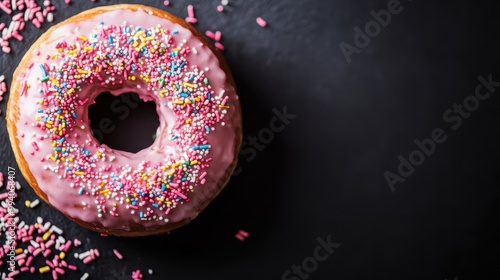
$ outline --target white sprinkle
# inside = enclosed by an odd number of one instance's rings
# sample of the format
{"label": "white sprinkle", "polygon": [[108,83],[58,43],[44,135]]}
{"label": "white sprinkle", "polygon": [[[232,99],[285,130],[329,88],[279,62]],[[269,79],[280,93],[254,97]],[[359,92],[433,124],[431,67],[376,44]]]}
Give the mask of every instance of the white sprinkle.
{"label": "white sprinkle", "polygon": [[24,20],[26,23],[29,19],[29,15],[31,10],[28,8],[25,10],[24,16]]}
{"label": "white sprinkle", "polygon": [[0,82],[3,82],[5,80],[5,76],[3,75],[1,75],[0,78]]}
{"label": "white sprinkle", "polygon": [[54,225],[52,225],[52,228],[51,226],[50,231],[56,232],[57,234],[62,235],[63,233],[63,231],[61,229]]}
{"label": "white sprinkle", "polygon": [[35,248],[38,248],[40,245],[36,242],[34,240],[30,240],[31,245]]}
{"label": "white sprinkle", "polygon": [[38,199],[34,200],[32,203],[31,201],[30,208],[34,208],[35,207],[39,204],[39,200]]}
{"label": "white sprinkle", "polygon": [[47,221],[43,226],[44,229],[48,230],[49,229],[51,225],[50,221]]}
{"label": "white sprinkle", "polygon": [[153,270],[152,269],[148,269],[148,272],[151,276],[153,274]]}
{"label": "white sprinkle", "polygon": [[50,22],[54,21],[53,20],[53,14],[52,13],[48,13],[47,17],[47,21]]}
{"label": "white sprinkle", "polygon": [[227,0],[222,0],[221,3],[223,6],[227,6],[229,3],[229,1]]}
{"label": "white sprinkle", "polygon": [[39,225],[43,224],[43,220],[40,216],[38,217],[37,218],[37,222]]}
{"label": "white sprinkle", "polygon": [[21,186],[19,182],[17,180],[15,183],[16,190],[20,190],[21,188]]}
{"label": "white sprinkle", "polygon": [[88,275],[90,274],[86,273],[79,279],[81,280],[85,280],[90,276]]}
{"label": "white sprinkle", "polygon": [[90,255],[90,251],[85,252],[78,255],[80,256],[78,257],[81,261],[82,260],[86,257]]}

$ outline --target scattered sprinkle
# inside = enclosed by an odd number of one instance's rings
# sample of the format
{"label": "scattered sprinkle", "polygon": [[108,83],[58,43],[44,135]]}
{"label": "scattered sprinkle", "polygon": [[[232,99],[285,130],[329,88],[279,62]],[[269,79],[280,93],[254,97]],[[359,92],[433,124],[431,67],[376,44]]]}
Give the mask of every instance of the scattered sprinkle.
{"label": "scattered sprinkle", "polygon": [[267,26],[267,22],[262,18],[261,17],[257,17],[256,20],[257,24],[262,27],[266,27]]}

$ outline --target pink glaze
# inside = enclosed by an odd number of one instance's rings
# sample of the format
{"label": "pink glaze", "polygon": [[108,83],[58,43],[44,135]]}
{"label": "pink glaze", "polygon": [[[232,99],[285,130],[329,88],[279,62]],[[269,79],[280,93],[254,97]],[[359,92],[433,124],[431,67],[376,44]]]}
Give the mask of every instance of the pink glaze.
{"label": "pink glaze", "polygon": [[[19,119],[16,124],[21,152],[40,188],[47,196],[50,203],[70,217],[94,224],[95,226],[125,231],[136,230],[155,230],[169,223],[187,222],[195,217],[218,193],[222,188],[221,178],[227,178],[234,158],[241,129],[241,120],[238,97],[233,87],[227,83],[225,73],[220,67],[217,57],[208,48],[200,47],[201,42],[189,30],[160,17],[154,16],[141,9],[134,11],[124,9],[102,13],[78,23],[69,23],[52,30],[50,38],[31,53],[29,59],[36,65],[29,69],[25,69],[15,82],[25,85],[17,105],[21,109]],[[123,194],[111,191],[101,196],[106,201],[97,203],[96,196],[91,194],[91,189],[97,187],[99,180],[111,180],[111,173],[116,169],[133,171],[148,166],[162,165],[179,159],[187,152],[191,153],[190,148],[194,143],[183,144],[172,140],[171,130],[176,134],[186,123],[179,123],[177,114],[187,115],[190,106],[179,111],[173,111],[170,106],[162,106],[172,101],[170,97],[161,98],[153,86],[149,91],[147,83],[139,79],[132,81],[116,76],[114,81],[123,80],[123,84],[114,84],[84,83],[81,90],[77,94],[80,105],[75,110],[76,116],[74,128],[66,137],[66,141],[84,148],[91,154],[100,154],[104,155],[92,163],[93,170],[100,170],[101,178],[88,178],[84,194],[79,195],[79,187],[74,185],[75,179],[65,173],[64,162],[49,160],[49,155],[54,153],[50,139],[39,140],[47,133],[36,126],[35,117],[41,115],[36,111],[40,109],[38,103],[42,95],[38,92],[45,86],[40,81],[42,74],[38,65],[45,65],[46,69],[60,65],[62,60],[46,60],[48,56],[56,54],[55,47],[57,42],[65,42],[69,45],[81,42],[78,36],[83,35],[89,37],[101,21],[106,26],[124,24],[124,18],[127,25],[140,26],[145,29],[159,25],[164,29],[170,31],[177,30],[179,34],[171,35],[174,41],[173,45],[178,45],[185,40],[184,45],[195,50],[185,56],[189,65],[198,65],[200,69],[208,69],[205,73],[213,92],[211,102],[224,100],[229,106],[217,111],[217,122],[213,113],[214,130],[204,136],[210,146],[208,154],[200,157],[198,173],[191,178],[192,191],[178,196],[187,198],[175,207],[153,208],[150,204],[132,205],[124,201]],[[88,116],[88,108],[99,93],[109,91],[115,95],[131,91],[137,92],[144,101],[156,101],[160,124],[155,142],[149,147],[134,154],[109,148],[105,145],[99,145],[92,134]],[[136,182],[128,178],[121,178],[133,187]],[[139,212],[150,213],[147,218],[140,219]],[[131,138],[124,141],[133,141],[134,132],[130,131]],[[196,177],[203,173],[202,181]],[[103,78],[110,77],[102,71]],[[98,208],[103,209],[99,216]]]}

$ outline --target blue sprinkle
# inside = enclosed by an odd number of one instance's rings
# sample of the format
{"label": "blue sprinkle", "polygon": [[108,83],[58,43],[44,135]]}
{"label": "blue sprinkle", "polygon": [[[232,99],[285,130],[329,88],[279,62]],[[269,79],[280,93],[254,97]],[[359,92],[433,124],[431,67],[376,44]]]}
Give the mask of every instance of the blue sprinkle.
{"label": "blue sprinkle", "polygon": [[143,212],[141,210],[140,214],[140,218],[144,217],[143,216]]}
{"label": "blue sprinkle", "polygon": [[174,30],[173,29],[172,34],[178,34],[179,33],[178,30]]}
{"label": "blue sprinkle", "polygon": [[85,188],[81,187],[78,192],[79,195],[83,194],[84,189]]}
{"label": "blue sprinkle", "polygon": [[43,64],[41,64],[39,65],[42,71],[44,77],[47,76],[47,73],[45,68]]}
{"label": "blue sprinkle", "polygon": [[166,186],[163,182],[162,184],[162,190],[163,192],[166,188]]}
{"label": "blue sprinkle", "polygon": [[152,207],[158,208],[158,204],[155,203],[151,205],[154,206]]}
{"label": "blue sprinkle", "polygon": [[209,132],[210,130],[210,129],[207,124],[205,127],[206,132]]}
{"label": "blue sprinkle", "polygon": [[112,43],[113,45],[113,39],[111,35],[108,35],[108,39],[111,45]]}
{"label": "blue sprinkle", "polygon": [[138,26],[134,29],[137,31],[141,30],[141,28],[142,27]]}

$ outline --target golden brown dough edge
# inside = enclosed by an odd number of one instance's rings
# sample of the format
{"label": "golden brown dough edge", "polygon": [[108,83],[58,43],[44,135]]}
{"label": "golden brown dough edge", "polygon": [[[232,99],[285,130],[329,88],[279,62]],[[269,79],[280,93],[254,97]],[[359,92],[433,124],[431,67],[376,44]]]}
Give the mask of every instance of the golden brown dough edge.
{"label": "golden brown dough edge", "polygon": [[[55,25],[50,28],[31,46],[22,59],[19,65],[14,72],[10,89],[10,94],[6,114],[7,129],[14,154],[20,170],[26,180],[38,196],[43,199],[46,203],[52,206],[49,202],[47,196],[40,188],[20,150],[19,141],[16,136],[17,132],[16,124],[19,119],[19,109],[16,105],[20,95],[20,86],[16,80],[21,75],[23,70],[28,68],[29,62],[34,50],[48,40],[52,31],[61,26],[66,24],[91,18],[98,14],[119,9],[128,9],[134,11],[141,9],[152,12],[153,15],[167,19],[188,29],[205,45],[209,47],[219,60],[220,67],[226,74],[227,78],[226,82],[235,88],[233,77],[227,63],[219,50],[215,48],[212,44],[203,34],[180,18],[160,9],[138,4],[120,4],[114,5],[98,7],[82,12]],[[64,211],[57,209],[70,219],[82,226],[95,231],[118,236],[141,236],[162,234],[168,232],[185,224],[190,221],[186,220],[177,223],[167,224],[153,231],[130,231],[102,228],[90,223],[74,218],[68,216]],[[200,206],[198,210],[200,212],[206,208],[211,201],[215,198],[228,182],[236,166],[240,147],[242,139],[242,134],[241,117],[240,124],[235,132],[236,138],[234,150],[234,157],[233,161],[226,171],[225,176],[219,181],[217,193],[211,198],[207,199],[205,204]],[[238,101],[238,106],[235,112],[241,112],[241,107]]]}

